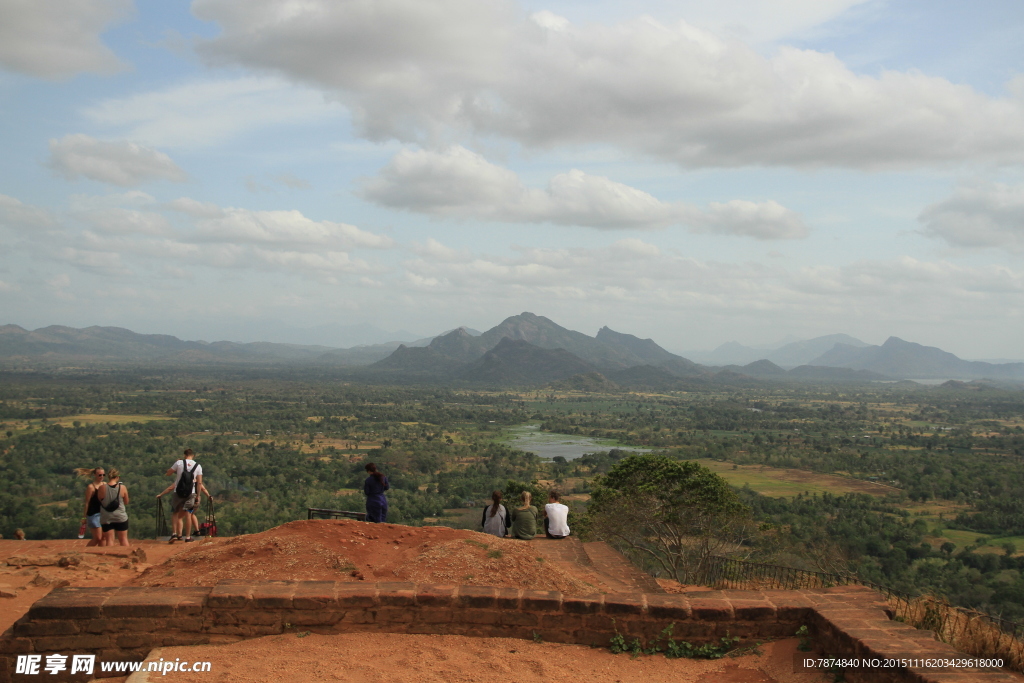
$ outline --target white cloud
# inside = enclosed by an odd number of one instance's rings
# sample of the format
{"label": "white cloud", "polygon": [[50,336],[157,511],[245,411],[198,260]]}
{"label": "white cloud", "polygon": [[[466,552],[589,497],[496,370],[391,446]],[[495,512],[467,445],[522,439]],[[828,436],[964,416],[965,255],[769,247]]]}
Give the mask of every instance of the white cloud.
{"label": "white cloud", "polygon": [[0,293],[8,293],[20,291],[20,287],[15,284],[10,283],[0,280]]}
{"label": "white cloud", "polygon": [[133,191],[119,194],[71,196],[69,210],[55,216],[0,194],[0,226],[21,229],[24,239],[6,252],[0,252],[0,265],[4,256],[30,257],[41,262],[58,262],[95,275],[112,277],[141,276],[157,273],[175,279],[194,278],[194,269],[240,270],[296,276],[334,285],[343,276],[363,276],[381,271],[381,267],[351,255],[355,249],[391,249],[397,245],[391,238],[339,222],[311,220],[298,211],[255,211],[238,208],[224,208],[185,197],[163,204],[144,192]]}
{"label": "white cloud", "polygon": [[202,202],[186,197],[181,197],[166,204],[167,208],[186,214],[195,218],[218,218],[224,216],[224,210],[215,204],[207,202]]}
{"label": "white cloud", "polygon": [[309,247],[318,247],[332,245],[344,248],[354,248],[358,247],[384,249],[394,247],[394,241],[387,237],[368,232],[351,225],[327,221],[313,221],[298,211],[256,211],[234,208],[225,209],[224,217],[199,219],[196,238],[201,241],[219,242],[267,244],[301,245]]}
{"label": "white cloud", "polygon": [[102,195],[78,194],[71,195],[69,199],[69,208],[74,212],[85,212],[113,208],[118,208],[126,206],[140,207],[152,205],[157,201],[152,195],[138,190],[131,190],[123,193],[110,193]]}
{"label": "white cloud", "polygon": [[9,70],[47,79],[65,78],[81,73],[110,74],[126,67],[101,41],[99,36],[109,25],[123,18],[133,11],[133,0],[64,0],[57,2],[26,0],[0,0],[0,66]]}
{"label": "white cloud", "polygon": [[113,275],[118,276],[132,273],[122,262],[120,254],[115,252],[90,250],[71,247],[64,247],[59,250],[56,255],[57,260],[66,262],[84,270],[104,275]]}
{"label": "white cloud", "polygon": [[423,245],[414,244],[412,249],[420,256],[424,258],[442,262],[457,262],[462,261],[469,257],[470,253],[467,249],[458,250],[448,247],[433,238],[428,238]]}
{"label": "white cloud", "polygon": [[712,30],[717,33],[755,42],[766,42],[801,33],[838,17],[851,8],[872,0],[788,0],[783,3],[767,3],[760,0],[689,0],[685,5],[686,19],[696,25]]}
{"label": "white cloud", "polygon": [[434,140],[495,133],[535,147],[603,143],[689,166],[775,165],[805,167],[901,168],[959,162],[1017,163],[1024,151],[1024,102],[1020,97],[993,98],[947,80],[914,72],[886,71],[876,77],[854,74],[833,54],[783,47],[767,58],[735,39],[724,39],[685,23],[663,25],[648,17],[611,25],[576,25],[548,13],[529,19],[510,1],[441,0],[429,3],[400,0],[337,2],[310,0],[299,5],[262,0],[197,0],[192,7],[199,18],[218,22],[223,32],[198,48],[209,60],[266,70],[328,89],[349,106],[362,133],[371,139]]}
{"label": "white cloud", "polygon": [[725,203],[712,202],[707,213],[693,219],[695,231],[746,236],[762,239],[787,239],[807,237],[808,231],[799,214],[771,200],[758,203],[745,200],[732,200]]}
{"label": "white cloud", "polygon": [[554,176],[545,189],[527,188],[514,172],[490,163],[481,156],[457,145],[442,152],[401,150],[376,177],[365,181],[362,192],[364,197],[381,205],[440,216],[504,222],[546,222],[564,225],[578,225],[602,229],[651,229],[682,223],[694,231],[747,236],[762,239],[789,239],[807,237],[808,230],[797,213],[773,201],[759,203],[735,200],[722,204],[713,202],[707,212],[683,203],[664,202],[643,191],[604,177],[591,175],[577,169]]}
{"label": "white cloud", "polygon": [[191,10],[200,19],[217,22],[223,30],[218,40],[202,42],[197,47],[213,64],[239,63],[334,88],[352,111],[364,131],[373,139],[386,139],[399,130],[410,136],[424,120],[443,120],[455,115],[462,106],[462,96],[485,86],[504,63],[504,46],[515,39],[513,27],[519,10],[510,0],[436,0],[429,2],[413,0],[283,3],[273,0],[222,1],[195,0]]}
{"label": "white cloud", "polygon": [[276,175],[273,179],[274,181],[291,189],[311,189],[311,183],[307,180],[289,173],[283,173]]}
{"label": "white cloud", "polygon": [[281,79],[246,77],[235,79],[209,80],[190,82],[147,93],[105,100],[86,109],[84,115],[95,124],[116,131],[120,137],[142,141],[149,145],[176,148],[200,148],[222,143],[269,126],[315,122],[339,116],[343,112],[339,104],[328,101],[321,92],[305,87],[293,85]]}
{"label": "white cloud", "polygon": [[105,234],[138,235],[149,235],[156,236],[169,234],[171,230],[171,224],[162,214],[155,212],[121,208],[107,208],[85,212],[77,216],[88,224],[94,229]]}
{"label": "white cloud", "polygon": [[1011,185],[992,183],[957,189],[950,197],[925,208],[918,219],[924,224],[924,234],[941,239],[956,247],[999,247],[1014,251],[1024,251],[1024,185]]}
{"label": "white cloud", "polygon": [[47,229],[54,226],[55,222],[50,212],[42,208],[25,204],[15,198],[0,194],[0,227],[16,230],[30,230]]}
{"label": "white cloud", "polygon": [[85,177],[94,180],[124,187],[138,185],[148,181],[160,179],[181,182],[187,180],[187,174],[165,154],[154,149],[126,141],[102,141],[83,134],[66,135],[61,140],[51,139],[49,145],[51,155],[50,166],[69,180]]}

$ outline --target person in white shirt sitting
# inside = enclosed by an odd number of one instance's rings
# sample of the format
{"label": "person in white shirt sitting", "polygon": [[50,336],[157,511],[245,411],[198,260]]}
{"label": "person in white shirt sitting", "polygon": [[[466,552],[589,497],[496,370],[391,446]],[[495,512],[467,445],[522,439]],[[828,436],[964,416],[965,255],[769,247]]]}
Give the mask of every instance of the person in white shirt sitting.
{"label": "person in white shirt sitting", "polygon": [[545,505],[544,516],[544,527],[547,538],[556,539],[562,539],[566,537],[571,533],[567,523],[568,509],[566,505],[559,503],[559,493],[553,490],[549,492],[549,502]]}

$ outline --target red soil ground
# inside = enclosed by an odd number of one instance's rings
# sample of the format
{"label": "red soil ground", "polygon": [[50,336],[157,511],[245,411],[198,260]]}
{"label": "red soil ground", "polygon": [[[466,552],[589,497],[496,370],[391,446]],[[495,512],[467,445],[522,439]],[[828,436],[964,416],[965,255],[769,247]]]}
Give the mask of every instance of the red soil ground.
{"label": "red soil ground", "polygon": [[212,669],[207,673],[172,673],[166,679],[153,672],[139,682],[153,683],[174,677],[175,683],[248,683],[267,680],[301,683],[323,683],[341,680],[348,683],[493,683],[500,680],[521,683],[550,683],[554,681],[585,681],[589,683],[646,683],[668,681],[675,683],[821,683],[832,680],[815,673],[794,673],[793,662],[797,641],[789,640],[762,645],[760,653],[716,660],[667,659],[660,655],[631,658],[628,654],[613,655],[606,649],[509,639],[488,639],[456,636],[376,634],[309,635],[301,638],[292,634],[254,639],[229,645],[162,648],[150,654],[152,660],[209,661]]}
{"label": "red soil ground", "polygon": [[[259,534],[170,545],[153,541],[133,542],[133,548],[85,549],[85,541],[0,541],[0,593],[16,597],[0,597],[0,631],[6,630],[37,600],[57,586],[157,586],[212,585],[223,579],[274,580],[405,581],[507,586],[559,591],[576,595],[603,591],[617,583],[593,567],[574,567],[571,561],[538,559],[552,554],[541,542],[516,541],[442,527],[419,528],[340,521],[296,521]],[[760,655],[751,653],[719,660],[668,660],[660,656],[632,658],[602,649],[518,640],[398,634],[284,635],[222,645],[156,649],[149,657],[212,662],[211,673],[172,674],[177,683],[236,683],[265,680],[311,683],[346,681],[354,683],[423,681],[427,683],[512,680],[524,683],[583,680],[593,683],[627,683],[671,680],[680,683],[823,683],[829,678],[792,671],[795,639],[762,645]],[[690,588],[669,582],[659,582],[669,593]],[[125,679],[103,678],[104,683],[122,683]],[[149,674],[149,681],[166,680],[157,674]],[[148,680],[138,673],[132,682]]]}
{"label": "red soil ground", "polygon": [[127,583],[139,586],[211,586],[225,579],[264,580],[406,581],[421,583],[499,586],[561,591],[575,596],[601,592],[591,576],[581,576],[546,561],[531,542],[499,538],[476,532],[442,527],[411,527],[389,524],[371,524],[350,520],[304,520],[288,523],[265,532],[225,539],[210,539],[195,543],[158,566],[151,567]]}

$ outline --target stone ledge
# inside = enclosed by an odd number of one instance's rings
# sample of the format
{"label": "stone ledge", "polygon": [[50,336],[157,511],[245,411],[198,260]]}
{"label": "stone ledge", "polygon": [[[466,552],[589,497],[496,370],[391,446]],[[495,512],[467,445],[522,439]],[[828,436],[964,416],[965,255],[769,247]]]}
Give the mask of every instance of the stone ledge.
{"label": "stone ledge", "polygon": [[[153,647],[223,642],[300,630],[328,633],[373,632],[426,633],[527,638],[540,637],[547,641],[605,646],[617,632],[630,640],[652,641],[671,623],[674,637],[696,643],[715,641],[729,633],[745,641],[793,636],[800,626],[807,625],[820,651],[851,656],[954,656],[959,653],[930,634],[891,620],[888,605],[872,590],[858,586],[796,591],[700,591],[683,594],[610,594],[573,597],[554,592],[488,587],[393,583],[303,582],[278,581],[249,584],[235,582],[196,588],[59,588],[34,604],[26,615],[0,637],[0,683],[15,680],[14,664],[17,654],[94,653],[105,659],[140,658]],[[884,681],[926,683],[981,681],[1024,681],[1024,677],[1005,672],[846,671],[849,683]]]}

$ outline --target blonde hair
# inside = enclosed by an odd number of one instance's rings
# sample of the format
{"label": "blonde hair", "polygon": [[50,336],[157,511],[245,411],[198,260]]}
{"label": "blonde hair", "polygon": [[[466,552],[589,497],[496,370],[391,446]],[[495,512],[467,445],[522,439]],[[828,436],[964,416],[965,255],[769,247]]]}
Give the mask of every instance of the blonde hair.
{"label": "blonde hair", "polygon": [[118,479],[120,475],[119,471],[115,468],[110,468],[108,475],[108,481]]}
{"label": "blonde hair", "polygon": [[521,500],[524,506],[529,506],[532,498],[532,494],[528,491],[523,491],[521,494]]}
{"label": "blonde hair", "polygon": [[85,480],[89,480],[95,477],[96,470],[103,469],[99,467],[89,468],[80,467],[74,469],[73,472],[76,476]]}

